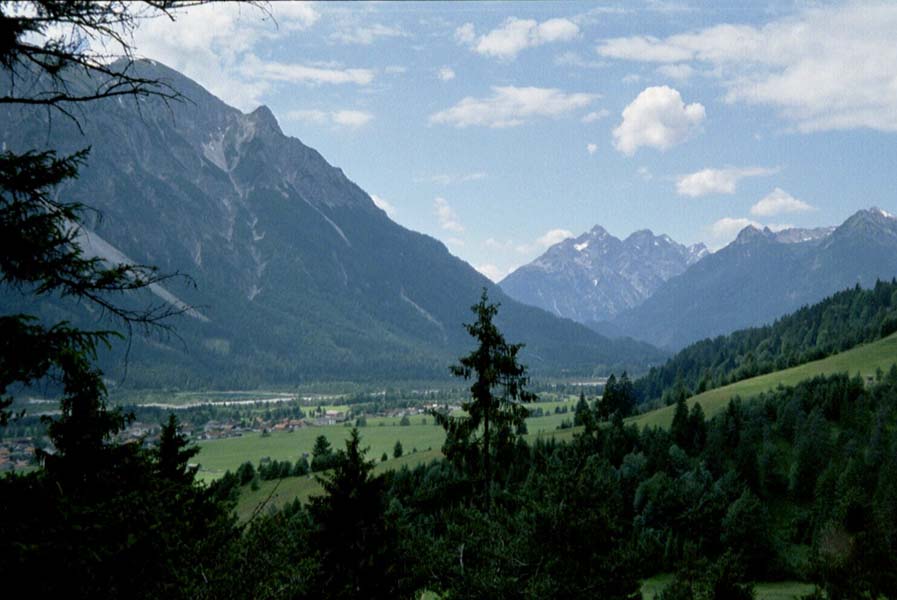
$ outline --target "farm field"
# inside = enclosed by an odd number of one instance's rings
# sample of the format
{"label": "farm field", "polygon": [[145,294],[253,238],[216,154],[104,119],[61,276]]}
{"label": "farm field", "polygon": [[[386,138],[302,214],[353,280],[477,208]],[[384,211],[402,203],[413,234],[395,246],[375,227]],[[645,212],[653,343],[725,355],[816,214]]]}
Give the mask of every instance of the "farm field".
{"label": "farm field", "polygon": [[[267,434],[251,433],[238,437],[198,442],[200,452],[194,461],[200,465],[199,478],[206,481],[220,477],[226,470],[234,470],[244,462],[249,461],[257,465],[262,458],[296,461],[305,452],[310,453],[317,437],[324,434],[334,449],[341,449],[352,427],[341,425],[300,428],[292,432],[278,431]],[[438,450],[444,441],[444,432],[429,415],[409,416],[410,426],[400,426],[401,417],[371,417],[367,419],[367,426],[359,428],[364,446],[369,447],[368,458],[378,461],[384,452],[391,458],[396,441],[401,441],[405,453],[411,453],[415,448],[419,451]],[[575,402],[572,398],[567,400],[537,403],[528,406],[542,408],[546,415],[527,419],[528,430],[532,435],[556,430],[565,420],[572,421]],[[568,406],[568,413],[554,414],[554,409],[558,406]]]}
{"label": "farm field", "polygon": [[[322,488],[314,474],[300,477],[292,477],[276,480],[261,481],[257,490],[253,491],[249,486],[242,487],[236,510],[239,520],[245,521],[258,511],[278,507],[297,498],[305,503],[309,497],[322,493]],[[378,474],[392,470],[400,469],[404,466],[413,467],[442,457],[440,449],[433,450],[407,454],[397,459],[390,458],[387,462],[377,462],[373,473]]]}
{"label": "farm field", "polygon": [[[839,373],[860,374],[865,377],[874,375],[877,369],[888,370],[892,364],[897,363],[897,334],[893,334],[885,338],[815,361],[787,369],[763,375],[704,392],[688,399],[689,408],[696,402],[700,402],[706,417],[710,418],[724,410],[730,399],[737,395],[746,399],[775,388],[779,385],[790,386],[819,375],[829,375]],[[669,427],[672,421],[675,406],[668,406],[631,418],[627,422],[643,426],[656,426]]]}

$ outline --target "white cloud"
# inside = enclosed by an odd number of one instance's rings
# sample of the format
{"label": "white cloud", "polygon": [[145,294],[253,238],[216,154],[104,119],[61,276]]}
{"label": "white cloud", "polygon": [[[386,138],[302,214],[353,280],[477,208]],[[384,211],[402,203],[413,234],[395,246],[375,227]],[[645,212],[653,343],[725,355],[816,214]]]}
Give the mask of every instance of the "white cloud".
{"label": "white cloud", "polygon": [[548,248],[566,239],[575,237],[571,231],[563,229],[552,229],[547,232],[536,240],[536,243],[543,248]]}
{"label": "white cloud", "polygon": [[602,109],[598,111],[594,111],[590,112],[584,116],[581,120],[584,123],[592,123],[607,117],[610,115],[610,111],[606,109]]}
{"label": "white cloud", "polygon": [[735,168],[715,169],[709,168],[690,174],[678,176],[676,186],[677,193],[682,196],[698,197],[710,194],[734,194],[738,183],[742,178],[768,175],[776,173],[779,169],[752,167],[750,168]]}
{"label": "white cloud", "polygon": [[642,146],[665,150],[684,141],[693,135],[705,118],[705,110],[702,104],[696,103],[685,105],[679,92],[667,86],[647,87],[624,110],[622,114],[623,119],[619,126],[613,130],[614,145],[622,153],[631,156]]}
{"label": "white cloud", "polygon": [[159,18],[142,20],[134,34],[135,55],[160,61],[194,79],[226,102],[246,111],[252,110],[261,104],[261,98],[270,88],[271,82],[261,76],[239,72],[239,67],[259,42],[281,38],[291,33],[313,27],[320,15],[312,3],[274,3],[268,9],[274,22],[263,9],[234,3],[219,3],[212,5],[201,5],[174,11],[175,19]]}
{"label": "white cloud", "polygon": [[332,113],[325,111],[314,109],[296,109],[287,112],[285,116],[287,120],[313,123],[324,124],[330,121]]}
{"label": "white cloud", "polygon": [[810,211],[814,209],[811,205],[796,198],[795,198],[780,188],[776,188],[750,208],[750,213],[755,216],[764,217],[787,213],[804,212]]}
{"label": "white cloud", "polygon": [[602,68],[607,66],[607,62],[603,61],[589,60],[578,53],[573,51],[567,51],[556,56],[554,60],[555,65],[560,66],[582,68]]}
{"label": "white cloud", "polygon": [[727,244],[733,240],[741,230],[749,226],[760,229],[764,228],[760,223],[746,218],[739,218],[725,217],[713,223],[709,228],[709,232],[712,238],[708,244],[712,248],[718,248]]}
{"label": "white cloud", "polygon": [[634,36],[622,38],[615,38],[607,40],[596,49],[600,55],[609,58],[652,62],[673,63],[687,61],[693,58],[693,52],[689,50],[670,43],[666,43],[658,38],[651,36]]}
{"label": "white cloud", "polygon": [[342,110],[332,113],[332,120],[338,125],[350,127],[360,127],[366,124],[373,119],[373,115],[365,111],[353,110]]}
{"label": "white cloud", "polygon": [[315,109],[297,109],[286,112],[286,118],[289,120],[320,124],[330,124],[343,127],[356,128],[363,126],[373,119],[373,115],[365,111],[353,110],[348,110],[326,111]]}
{"label": "white cloud", "polygon": [[474,172],[472,173],[458,175],[440,174],[419,178],[415,178],[415,182],[424,182],[435,183],[446,186],[459,183],[464,183],[481,180],[486,178],[487,174],[483,172]]}
{"label": "white cloud", "polygon": [[452,107],[429,116],[430,123],[453,125],[457,127],[482,126],[497,128],[518,126],[534,118],[543,117],[558,117],[590,104],[598,95],[583,93],[568,94],[560,90],[551,88],[500,86],[491,87],[494,95],[483,98],[466,97]]}
{"label": "white cloud", "polygon": [[598,148],[596,144],[592,143],[588,143],[586,146],[587,151],[590,155],[594,155]]}
{"label": "white cloud", "polygon": [[658,67],[657,72],[671,79],[682,82],[686,81],[694,75],[695,69],[688,64],[669,64]]}
{"label": "white cloud", "polygon": [[461,44],[468,45],[473,43],[476,39],[475,28],[473,24],[468,22],[457,28],[454,35],[456,41]]}
{"label": "white cloud", "polygon": [[366,85],[372,82],[375,76],[373,70],[361,68],[326,68],[311,66],[295,63],[286,63],[270,61],[263,61],[253,54],[248,54],[239,68],[239,72],[247,78],[256,78],[269,81],[276,81],[294,83],[319,84],[345,84]]}
{"label": "white cloud", "polygon": [[453,69],[447,66],[443,66],[445,67],[440,68],[438,72],[438,76],[441,81],[449,81],[455,78],[456,75]]}
{"label": "white cloud", "polygon": [[643,36],[605,40],[597,49],[601,56],[628,60],[667,63],[699,62],[710,65],[726,89],[726,100],[774,107],[802,132],[863,128],[897,132],[897,45],[893,34],[897,29],[897,3],[872,1],[807,9],[794,16],[774,20],[762,26],[722,24],[689,33],[674,35],[663,39]]}
{"label": "white cloud", "polygon": [[457,233],[464,233],[464,228],[454,210],[445,199],[441,197],[437,197],[434,201],[434,205],[435,213],[438,219],[441,228],[445,230]]}
{"label": "white cloud", "polygon": [[268,7],[278,26],[289,31],[303,30],[311,26],[317,22],[320,17],[320,15],[312,2],[300,2],[279,3]]}
{"label": "white cloud", "polygon": [[490,264],[475,265],[475,269],[492,281],[496,283],[505,277],[509,272],[508,270],[504,270],[495,265],[490,263]]}
{"label": "white cloud", "polygon": [[384,68],[384,72],[388,74],[403,74],[407,72],[407,67],[400,65],[389,65]]}
{"label": "white cloud", "polygon": [[330,35],[330,40],[344,44],[370,45],[379,39],[401,37],[405,37],[409,35],[400,28],[377,23],[369,25],[359,26],[345,30],[335,32]]}
{"label": "white cloud", "polygon": [[653,179],[653,175],[649,169],[644,166],[642,166],[637,169],[637,172],[645,181],[649,181]]}
{"label": "white cloud", "polygon": [[395,220],[396,210],[393,205],[383,198],[376,194],[371,194],[370,196],[372,200],[376,207],[384,211],[391,219]]}
{"label": "white cloud", "polygon": [[544,44],[575,39],[580,33],[579,27],[572,21],[564,18],[553,18],[540,23],[535,20],[510,17],[499,27],[477,38],[473,23],[467,23],[456,30],[455,35],[457,41],[470,47],[479,54],[505,60],[512,60],[524,49],[540,46]]}

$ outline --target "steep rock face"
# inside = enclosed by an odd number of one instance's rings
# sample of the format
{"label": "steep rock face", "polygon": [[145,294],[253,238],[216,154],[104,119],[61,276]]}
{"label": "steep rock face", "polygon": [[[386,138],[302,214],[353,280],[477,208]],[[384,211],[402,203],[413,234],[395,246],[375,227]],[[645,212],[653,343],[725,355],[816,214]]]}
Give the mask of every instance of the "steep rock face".
{"label": "steep rock face", "polygon": [[687,247],[677,243],[665,235],[656,236],[649,230],[635,231],[623,241],[615,237],[598,225],[575,239],[567,239],[551,247],[540,257],[510,274],[500,284],[503,290],[517,300],[584,323],[605,320],[639,304],[651,295],[664,282],[682,272],[707,254],[707,249],[703,244]]}
{"label": "steep rock face", "polygon": [[[312,148],[282,133],[273,114],[264,106],[246,115],[220,101],[191,80],[157,63],[146,61],[136,65],[138,74],[164,80],[189,100],[166,104],[157,99],[110,99],[87,106],[80,119],[84,132],[57,114],[50,122],[45,111],[3,108],[0,136],[6,148],[18,150],[48,146],[67,153],[91,145],[90,156],[78,179],[58,192],[99,210],[85,215],[86,237],[92,250],[111,260],[127,259],[192,276],[196,286],[170,280],[152,299],[182,300],[196,309],[174,323],[181,339],[140,338],[130,354],[129,385],[240,386],[321,378],[356,379],[445,376],[449,362],[470,345],[461,323],[471,320],[469,309],[485,287],[502,306],[499,320],[510,340],[529,343],[525,358],[536,371],[599,371],[616,364],[641,364],[658,359],[660,353],[644,344],[611,342],[581,326],[515,302],[436,240],[394,224],[366,193]],[[46,315],[65,315],[90,324],[92,316],[52,301],[40,309]],[[18,300],[6,293],[2,300],[10,309]],[[107,368],[119,365],[114,356],[107,359]]]}
{"label": "steep rock face", "polygon": [[897,218],[879,209],[860,210],[838,227],[807,230],[794,229],[777,232],[746,227],[730,245],[702,260],[679,276],[668,280],[644,303],[599,326],[599,330],[630,336],[672,349],[679,348],[697,340],[768,322],[848,287],[858,285],[869,287],[878,279],[891,279],[897,275]]}

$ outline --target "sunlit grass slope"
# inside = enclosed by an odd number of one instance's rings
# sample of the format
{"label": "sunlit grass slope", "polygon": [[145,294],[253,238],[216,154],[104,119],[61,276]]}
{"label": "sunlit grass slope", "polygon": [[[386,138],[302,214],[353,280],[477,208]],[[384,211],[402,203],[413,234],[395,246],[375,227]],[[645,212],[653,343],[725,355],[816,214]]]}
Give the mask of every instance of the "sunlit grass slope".
{"label": "sunlit grass slope", "polygon": [[[847,351],[795,367],[744,380],[699,394],[687,400],[689,407],[699,401],[708,419],[724,410],[731,398],[737,395],[744,399],[752,397],[769,390],[775,389],[778,385],[791,386],[815,376],[842,373],[853,375],[859,373],[863,376],[873,375],[879,367],[886,372],[892,364],[897,363],[897,333],[880,340],[859,346]],[[667,427],[671,424],[675,407],[669,406],[631,418],[629,422],[644,426],[656,426]]]}

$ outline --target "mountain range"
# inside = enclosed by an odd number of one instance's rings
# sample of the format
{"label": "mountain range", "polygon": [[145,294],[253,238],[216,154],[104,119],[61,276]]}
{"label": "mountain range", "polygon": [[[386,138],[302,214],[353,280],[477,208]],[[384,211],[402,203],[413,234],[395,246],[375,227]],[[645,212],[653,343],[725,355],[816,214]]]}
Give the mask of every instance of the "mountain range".
{"label": "mountain range", "polygon": [[[3,107],[0,134],[4,149],[16,151],[50,148],[66,154],[90,145],[90,155],[77,180],[63,186],[58,192],[98,210],[85,213],[81,242],[91,253],[112,261],[157,265],[162,272],[189,274],[195,286],[173,278],[138,299],[192,307],[174,323],[177,337],[135,335],[128,355],[126,384],[136,387],[242,387],[323,379],[341,380],[446,377],[449,364],[472,346],[462,323],[473,320],[469,310],[485,287],[491,300],[502,303],[497,321],[510,341],[527,343],[522,358],[537,373],[598,373],[657,362],[664,355],[651,346],[629,340],[612,341],[577,323],[515,301],[435,239],[399,226],[374,204],[370,196],[312,148],[282,132],[274,115],[264,106],[248,114],[232,108],[183,75],[151,60],[134,64],[132,74],[163,81],[184,95],[186,102],[165,102],[156,97],[101,100],[76,113],[80,123],[40,110]],[[53,298],[35,306],[30,298],[5,289],[0,296],[5,311],[37,312],[44,318],[95,326],[98,315]],[[102,362],[112,373],[121,373],[122,344]]]}
{"label": "mountain range", "polygon": [[611,320],[596,327],[598,331],[634,337],[668,349],[678,349],[694,341],[727,333],[739,329],[768,323],[803,306],[812,304],[836,292],[853,286],[870,287],[879,279],[890,280],[897,275],[897,218],[878,208],[857,211],[838,227],[775,232],[750,226],[741,231],[732,243],[698,262],[677,277],[668,280],[640,305],[619,314]]}
{"label": "mountain range", "polygon": [[673,351],[701,339],[728,333],[737,329],[765,324],[843,289],[857,285],[870,288],[877,279],[889,280],[897,274],[897,218],[881,209],[873,208],[857,212],[838,227],[796,228],[775,231],[748,226],[729,245],[711,254],[702,243],[688,248],[665,235],[657,236],[647,230],[638,231],[621,241],[598,226],[577,238],[564,240],[548,249],[541,257],[511,273],[499,284],[509,295],[521,301],[579,321],[608,336],[631,337]]}
{"label": "mountain range", "polygon": [[666,281],[682,273],[709,253],[703,243],[688,247],[676,242],[666,235],[655,236],[650,230],[636,231],[623,240],[611,235],[598,224],[589,231],[576,238],[569,238],[553,246],[534,261],[517,269],[500,282],[502,289],[510,296],[520,301],[586,324],[607,320],[626,310],[637,306],[652,295]]}

